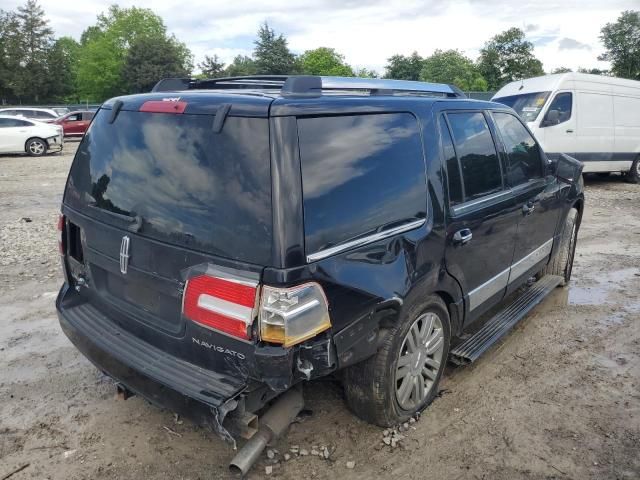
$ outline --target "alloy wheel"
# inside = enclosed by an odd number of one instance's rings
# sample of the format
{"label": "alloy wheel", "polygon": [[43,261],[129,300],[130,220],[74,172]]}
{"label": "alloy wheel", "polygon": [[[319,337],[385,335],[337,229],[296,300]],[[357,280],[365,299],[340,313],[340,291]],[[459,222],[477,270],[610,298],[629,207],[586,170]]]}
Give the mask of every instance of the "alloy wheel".
{"label": "alloy wheel", "polygon": [[436,313],[430,312],[417,318],[406,334],[400,349],[395,373],[396,399],[401,408],[408,411],[418,408],[428,396],[437,378],[443,359],[444,346],[445,342],[442,321]]}

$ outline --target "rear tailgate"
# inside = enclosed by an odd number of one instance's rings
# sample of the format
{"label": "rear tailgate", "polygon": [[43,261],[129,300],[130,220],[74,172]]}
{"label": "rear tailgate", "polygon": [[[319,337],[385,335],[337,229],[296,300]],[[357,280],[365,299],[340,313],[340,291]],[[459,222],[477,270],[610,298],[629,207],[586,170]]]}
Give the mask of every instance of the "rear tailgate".
{"label": "rear tailgate", "polygon": [[[157,113],[148,111],[149,100],[156,105],[164,100],[149,95],[124,98],[118,112],[108,108],[99,111],[79,148],[70,173],[63,203],[63,212],[66,216],[67,261],[72,281],[81,299],[120,329],[168,354],[208,369],[245,378],[251,373],[253,341],[237,339],[186,319],[182,313],[184,289],[188,278],[206,271],[222,271],[258,282],[263,268],[271,262],[271,188],[268,123],[267,115],[270,99],[257,97],[248,103],[244,98],[228,107],[217,109],[231,99],[229,95],[203,97],[192,94],[170,102],[181,105],[182,113]],[[220,132],[215,125],[217,111],[228,112]]]}

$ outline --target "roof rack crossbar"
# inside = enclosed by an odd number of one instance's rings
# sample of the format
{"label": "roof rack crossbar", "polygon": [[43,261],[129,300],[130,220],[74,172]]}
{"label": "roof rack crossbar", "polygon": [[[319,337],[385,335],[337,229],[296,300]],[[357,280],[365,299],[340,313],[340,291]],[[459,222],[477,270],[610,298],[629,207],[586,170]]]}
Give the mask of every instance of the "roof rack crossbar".
{"label": "roof rack crossbar", "polygon": [[280,89],[282,95],[303,97],[318,96],[325,92],[340,92],[367,91],[374,95],[388,95],[396,93],[414,95],[436,94],[448,97],[465,97],[464,93],[458,88],[452,85],[414,81],[349,77],[318,76],[298,75],[290,76],[279,75],[225,77],[212,79],[165,79],[158,82],[152,92],[198,89],[230,89],[234,88],[273,89]]}

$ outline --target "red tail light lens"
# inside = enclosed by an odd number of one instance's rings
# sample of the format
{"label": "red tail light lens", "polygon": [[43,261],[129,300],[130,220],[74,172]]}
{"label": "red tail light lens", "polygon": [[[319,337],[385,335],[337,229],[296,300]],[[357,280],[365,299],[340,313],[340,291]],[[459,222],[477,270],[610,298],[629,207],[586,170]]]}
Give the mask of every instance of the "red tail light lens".
{"label": "red tail light lens", "polygon": [[251,326],[255,317],[254,310],[256,303],[257,285],[246,281],[205,275],[199,275],[189,279],[186,284],[183,302],[183,315],[193,321],[209,328],[220,331],[245,340],[251,338]]}
{"label": "red tail light lens", "polygon": [[58,241],[59,253],[60,255],[64,255],[63,235],[65,224],[65,216],[61,214],[59,214],[57,225],[58,237]]}
{"label": "red tail light lens", "polygon": [[176,101],[161,100],[159,101],[147,101],[143,103],[139,110],[140,112],[159,113],[165,113],[182,114],[185,110],[188,102]]}

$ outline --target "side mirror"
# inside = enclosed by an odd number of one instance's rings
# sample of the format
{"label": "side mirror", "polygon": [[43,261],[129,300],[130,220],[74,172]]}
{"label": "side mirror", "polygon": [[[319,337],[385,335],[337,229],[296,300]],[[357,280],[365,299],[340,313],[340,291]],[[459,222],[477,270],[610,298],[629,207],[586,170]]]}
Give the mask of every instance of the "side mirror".
{"label": "side mirror", "polygon": [[556,163],[555,174],[557,178],[566,183],[571,185],[578,181],[583,169],[583,163],[574,158],[565,154],[561,154]]}
{"label": "side mirror", "polygon": [[541,127],[556,125],[559,123],[560,116],[560,112],[559,111],[554,109],[555,110],[549,110],[545,116],[545,117],[541,125]]}

